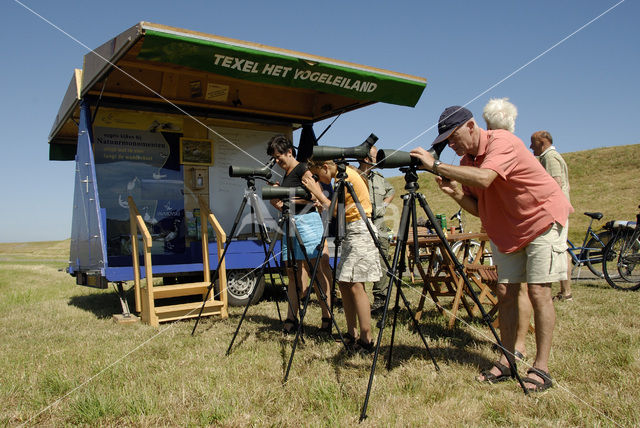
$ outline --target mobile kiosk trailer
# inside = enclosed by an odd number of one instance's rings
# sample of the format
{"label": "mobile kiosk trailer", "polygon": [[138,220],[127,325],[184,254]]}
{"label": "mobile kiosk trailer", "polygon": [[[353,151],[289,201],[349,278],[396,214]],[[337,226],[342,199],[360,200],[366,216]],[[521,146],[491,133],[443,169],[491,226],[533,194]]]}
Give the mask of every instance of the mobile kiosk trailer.
{"label": "mobile kiosk trailer", "polygon": [[[378,102],[414,107],[427,84],[422,78],[258,44],[144,22],[140,22],[83,57],[83,68],[75,70],[49,135],[49,160],[76,160],[76,169],[70,254],[68,271],[80,285],[106,288],[110,282],[122,287],[122,283],[154,275],[163,277],[165,283],[184,282],[183,278],[201,274],[207,281],[209,270],[217,269],[225,232],[229,232],[247,184],[245,180],[228,177],[229,165],[261,168],[267,161],[266,143],[275,133],[292,137],[294,129]],[[231,242],[225,258],[228,302],[239,305],[245,303],[256,279],[249,272],[264,261],[263,244],[254,238]],[[251,221],[242,221],[238,235],[254,237]],[[136,311],[145,310],[144,300],[136,289]],[[216,225],[217,242],[209,242],[212,232],[201,234]],[[160,297],[174,297],[180,294],[172,290]],[[143,242],[130,237],[141,233]],[[217,313],[226,314],[226,296],[223,309]],[[157,324],[153,316],[145,321]],[[184,315],[174,311],[174,319]]]}

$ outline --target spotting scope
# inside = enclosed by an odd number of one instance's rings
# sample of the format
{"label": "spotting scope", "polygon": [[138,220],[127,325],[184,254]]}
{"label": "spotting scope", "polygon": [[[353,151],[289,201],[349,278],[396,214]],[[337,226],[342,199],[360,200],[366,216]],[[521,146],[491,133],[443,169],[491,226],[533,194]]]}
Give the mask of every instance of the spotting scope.
{"label": "spotting scope", "polygon": [[267,179],[270,179],[272,175],[271,169],[275,163],[275,158],[272,158],[264,167],[260,168],[256,168],[235,166],[229,165],[229,176],[232,177],[241,177],[241,178],[253,176],[256,177],[263,177]]}
{"label": "spotting scope", "polygon": [[314,146],[312,156],[313,160],[321,161],[343,159],[354,159],[358,160],[366,158],[369,154],[371,147],[375,144],[378,138],[373,132],[363,143],[357,146],[345,148],[344,147],[324,146]]}
{"label": "spotting scope", "polygon": [[311,196],[309,192],[303,187],[292,187],[270,186],[262,186],[262,199],[265,200],[278,199],[282,199],[301,198],[310,200]]}
{"label": "spotting scope", "polygon": [[[419,167],[421,164],[420,160],[411,156],[409,152],[390,149],[385,150],[381,149],[377,151],[376,163],[379,168]],[[427,150],[436,160],[439,159],[440,154],[447,144],[438,143]]]}

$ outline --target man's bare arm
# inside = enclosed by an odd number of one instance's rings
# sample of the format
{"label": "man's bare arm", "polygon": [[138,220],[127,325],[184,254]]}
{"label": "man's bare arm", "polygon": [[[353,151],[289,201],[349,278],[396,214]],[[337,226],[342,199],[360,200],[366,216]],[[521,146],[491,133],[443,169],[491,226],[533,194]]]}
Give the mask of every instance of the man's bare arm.
{"label": "man's bare arm", "polygon": [[[494,171],[490,169],[467,166],[458,166],[441,163],[437,167],[437,173],[442,176],[468,186],[484,188],[485,189],[489,187],[498,174]],[[435,158],[423,148],[419,147],[411,150],[411,155],[421,161],[423,168],[430,171],[434,171],[434,164]]]}
{"label": "man's bare arm", "polygon": [[466,211],[475,216],[479,216],[477,201],[474,197],[465,194],[457,182],[441,177],[436,177],[436,181],[442,191],[453,199]]}

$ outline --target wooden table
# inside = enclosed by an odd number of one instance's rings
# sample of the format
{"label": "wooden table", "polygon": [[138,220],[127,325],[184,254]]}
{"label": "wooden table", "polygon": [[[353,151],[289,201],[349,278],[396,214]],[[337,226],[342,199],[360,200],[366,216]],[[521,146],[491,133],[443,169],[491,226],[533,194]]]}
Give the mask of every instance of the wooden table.
{"label": "wooden table", "polygon": [[[473,305],[466,299],[471,295],[461,276],[456,272],[454,263],[440,239],[435,235],[423,235],[419,232],[418,240],[419,254],[414,254],[414,238],[410,236],[407,243],[407,256],[413,260],[423,281],[423,289],[420,301],[415,315],[417,320],[421,318],[426,298],[428,294],[436,305],[437,309],[445,316],[445,311],[439,300],[440,297],[453,297],[449,325],[450,329],[454,326],[460,304],[464,307],[469,315],[473,316],[479,312],[477,305]],[[491,289],[497,282],[497,274],[495,266],[484,264],[483,256],[488,244],[488,236],[484,233],[450,233],[447,237],[450,246],[460,241],[462,244],[456,255],[463,265],[465,273],[471,282],[480,290],[477,294],[481,303],[485,301],[491,307],[489,312],[492,316],[497,310],[497,299]],[[470,256],[470,245],[473,239],[481,244],[479,250]],[[425,257],[419,255],[424,251]]]}

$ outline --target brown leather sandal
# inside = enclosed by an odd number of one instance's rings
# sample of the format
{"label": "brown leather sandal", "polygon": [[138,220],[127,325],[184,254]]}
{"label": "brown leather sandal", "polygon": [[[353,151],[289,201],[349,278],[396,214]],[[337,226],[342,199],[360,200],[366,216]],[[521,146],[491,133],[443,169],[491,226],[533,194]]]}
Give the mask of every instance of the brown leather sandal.
{"label": "brown leather sandal", "polygon": [[555,301],[572,301],[573,299],[571,294],[565,295],[561,293],[563,292],[559,292],[558,294],[554,296],[552,300]]}
{"label": "brown leather sandal", "polygon": [[478,379],[479,382],[486,382],[492,384],[502,382],[512,378],[511,369],[507,366],[504,365],[499,362],[495,362],[493,365],[500,370],[500,375],[496,375],[489,369],[482,371],[481,374],[485,379]]}
{"label": "brown leather sandal", "polygon": [[529,383],[535,386],[527,389],[529,392],[541,392],[546,390],[552,387],[553,385],[552,379],[549,373],[531,366],[531,368],[527,372],[528,375],[533,373],[540,377],[543,381],[543,382],[533,379],[528,376],[522,379],[523,383]]}

